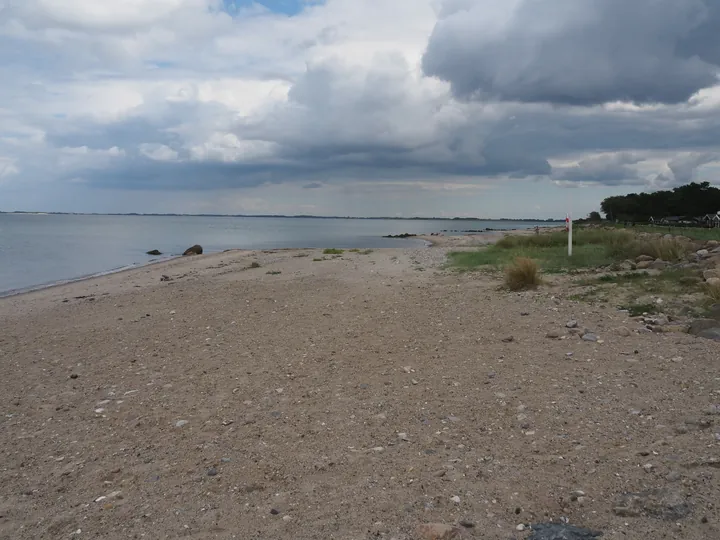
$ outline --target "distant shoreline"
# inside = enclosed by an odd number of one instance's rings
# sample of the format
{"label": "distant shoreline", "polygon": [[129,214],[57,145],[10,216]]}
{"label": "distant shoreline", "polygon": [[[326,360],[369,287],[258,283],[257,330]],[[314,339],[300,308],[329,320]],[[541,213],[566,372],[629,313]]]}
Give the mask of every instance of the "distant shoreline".
{"label": "distant shoreline", "polygon": [[143,217],[216,217],[239,218],[271,218],[294,219],[365,220],[427,221],[472,221],[495,222],[517,222],[540,223],[559,223],[563,221],[559,219],[519,218],[498,218],[494,219],[473,217],[373,217],[339,216],[299,215],[274,215],[270,214],[264,215],[222,214],[189,214],[167,213],[88,213],[25,211],[0,211],[0,215],[62,215],[85,216],[120,216]]}

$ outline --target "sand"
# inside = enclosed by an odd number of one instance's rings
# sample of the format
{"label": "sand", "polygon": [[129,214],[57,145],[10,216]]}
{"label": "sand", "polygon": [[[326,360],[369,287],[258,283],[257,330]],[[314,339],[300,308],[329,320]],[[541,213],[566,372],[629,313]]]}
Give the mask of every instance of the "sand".
{"label": "sand", "polygon": [[[448,241],[433,248],[347,253],[324,261],[320,250],[238,251],[180,259],[0,300],[0,539],[94,538],[301,539],[413,539],[419,523],[465,524],[464,537],[490,539],[528,538],[520,524],[563,520],[602,531],[611,539],[720,539],[719,422],[720,385],[718,344],[682,334],[638,333],[639,323],[611,307],[593,307],[570,300],[561,279],[535,292],[506,293],[495,276],[455,273],[441,268]],[[585,342],[565,328],[571,318],[596,332],[600,342]],[[656,501],[638,499],[634,508],[621,495],[657,489]]]}

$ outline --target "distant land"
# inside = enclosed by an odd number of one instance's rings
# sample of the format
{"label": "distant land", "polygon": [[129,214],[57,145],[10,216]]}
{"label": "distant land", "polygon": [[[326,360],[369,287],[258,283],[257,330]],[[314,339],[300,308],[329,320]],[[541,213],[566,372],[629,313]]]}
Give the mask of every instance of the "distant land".
{"label": "distant land", "polygon": [[509,218],[503,218],[495,219],[471,217],[364,217],[338,216],[296,215],[272,215],[214,214],[189,214],[167,213],[82,213],[60,212],[0,211],[0,214],[50,215],[78,215],[101,216],[135,216],[158,217],[226,217],[261,218],[340,219],[373,220],[431,220],[446,221],[450,220],[467,221],[493,221],[502,222],[506,221],[519,222],[535,222],[539,223],[558,222],[563,220],[551,218],[545,219],[521,218],[517,219]]}

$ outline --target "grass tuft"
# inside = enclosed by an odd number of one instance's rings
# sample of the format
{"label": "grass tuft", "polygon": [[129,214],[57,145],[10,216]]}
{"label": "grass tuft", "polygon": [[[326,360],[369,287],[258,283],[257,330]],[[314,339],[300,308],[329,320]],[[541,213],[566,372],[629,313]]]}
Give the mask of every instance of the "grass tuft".
{"label": "grass tuft", "polygon": [[654,314],[659,312],[659,308],[656,304],[648,303],[643,304],[632,304],[625,306],[621,306],[620,309],[628,311],[631,317],[637,317],[647,313],[648,314]]}
{"label": "grass tuft", "polygon": [[720,303],[720,285],[716,284],[706,284],[706,292],[710,299],[715,303]]}
{"label": "grass tuft", "polygon": [[324,249],[323,254],[330,255],[340,255],[344,253],[344,250],[335,248],[326,248],[328,249]]}
{"label": "grass tuft", "polygon": [[505,282],[509,289],[513,291],[536,288],[541,282],[538,265],[534,260],[523,257],[518,257],[515,261],[506,268],[505,275]]}

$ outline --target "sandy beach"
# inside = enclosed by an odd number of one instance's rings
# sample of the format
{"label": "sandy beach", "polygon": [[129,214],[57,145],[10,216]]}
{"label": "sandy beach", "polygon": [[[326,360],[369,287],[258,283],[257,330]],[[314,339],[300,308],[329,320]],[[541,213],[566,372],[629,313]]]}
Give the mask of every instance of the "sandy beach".
{"label": "sandy beach", "polygon": [[[367,539],[422,540],[415,528],[426,522],[456,527],[448,538],[526,539],[529,524],[562,521],[604,532],[604,539],[720,539],[720,424],[719,344],[684,334],[641,332],[641,323],[611,307],[594,307],[571,300],[561,278],[533,292],[507,293],[497,277],[476,273],[459,274],[443,267],[446,250],[492,241],[482,235],[468,239],[428,238],[435,247],[323,255],[322,250],[236,251],[178,259],[106,276],[0,299],[0,430],[0,538],[15,539]],[[599,342],[585,342],[566,324],[572,320],[598,334]]]}

